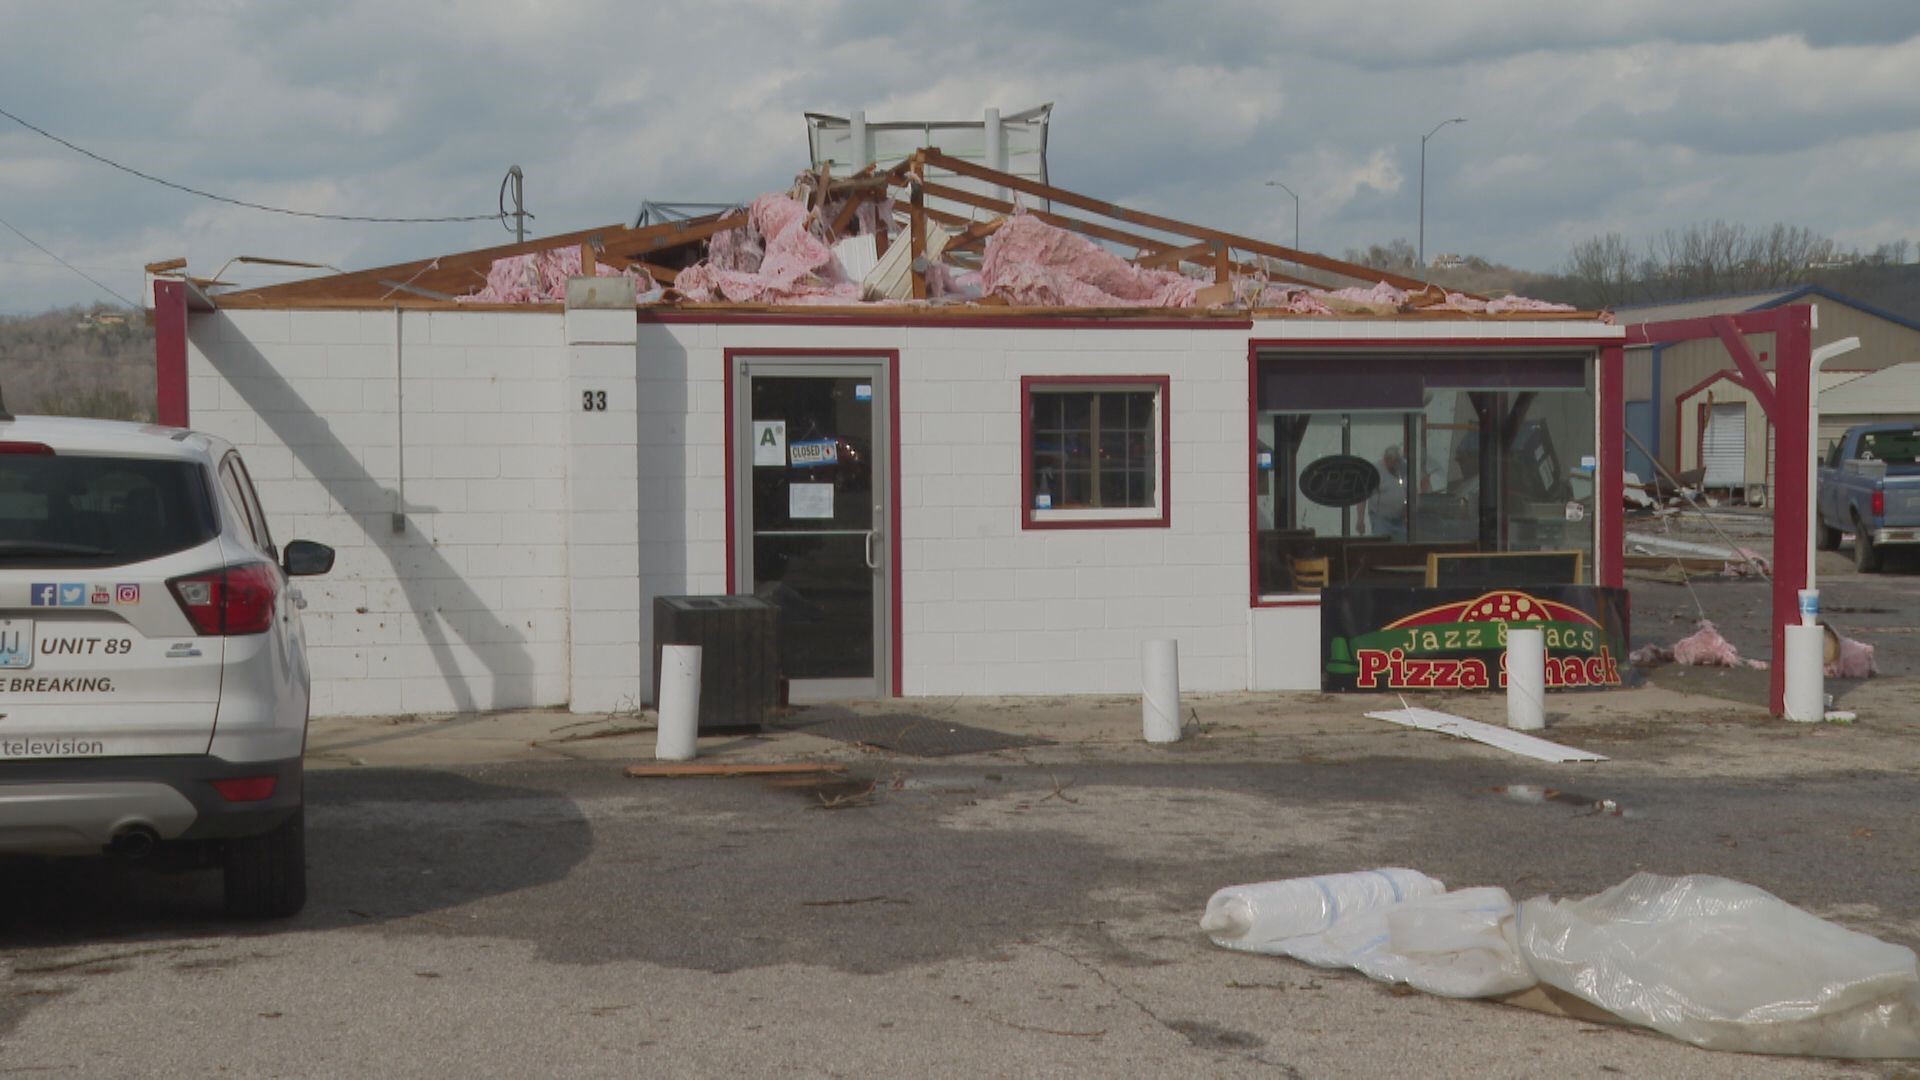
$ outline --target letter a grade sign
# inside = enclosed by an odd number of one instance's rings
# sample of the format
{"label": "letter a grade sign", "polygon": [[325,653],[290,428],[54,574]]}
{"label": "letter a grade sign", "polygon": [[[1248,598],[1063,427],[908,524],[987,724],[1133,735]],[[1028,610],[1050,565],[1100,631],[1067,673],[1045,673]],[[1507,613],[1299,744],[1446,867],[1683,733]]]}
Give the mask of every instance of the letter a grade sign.
{"label": "letter a grade sign", "polygon": [[767,466],[778,467],[786,465],[786,421],[767,421],[755,420],[753,424],[753,464],[757,467]]}

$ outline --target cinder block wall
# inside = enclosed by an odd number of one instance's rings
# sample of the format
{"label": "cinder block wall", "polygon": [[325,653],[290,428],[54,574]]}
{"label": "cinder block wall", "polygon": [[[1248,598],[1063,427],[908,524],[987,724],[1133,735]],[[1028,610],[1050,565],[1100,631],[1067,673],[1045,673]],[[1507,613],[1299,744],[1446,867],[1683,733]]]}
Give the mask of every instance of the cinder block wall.
{"label": "cinder block wall", "polygon": [[[1132,693],[1141,687],[1141,644],[1156,637],[1179,640],[1182,687],[1198,691],[1247,688],[1248,467],[1245,332],[1198,330],[915,330],[902,369],[903,534],[905,693],[921,695],[964,694]],[[1169,376],[1171,526],[1059,530],[1022,529],[1021,380],[1022,376]]]}
{"label": "cinder block wall", "polygon": [[[332,544],[340,554],[332,575],[302,581],[317,715],[398,713],[556,705],[569,702],[568,423],[573,411],[564,316],[548,312],[337,312],[239,311],[192,315],[189,324],[189,404],[191,425],[232,441],[243,451],[278,542],[297,537]],[[394,511],[403,513],[404,531],[392,531]]]}
{"label": "cinder block wall", "polygon": [[[1215,330],[967,329],[655,324],[639,326],[642,603],[659,594],[721,592],[725,585],[724,354],[729,349],[820,350],[900,350],[903,692],[909,695],[1137,692],[1140,646],[1148,638],[1179,639],[1183,686],[1200,691],[1248,687],[1246,332]],[[1165,375],[1171,378],[1172,527],[1042,531],[1021,529],[1020,378],[1025,375]],[[641,618],[644,655],[651,656],[650,619]]]}

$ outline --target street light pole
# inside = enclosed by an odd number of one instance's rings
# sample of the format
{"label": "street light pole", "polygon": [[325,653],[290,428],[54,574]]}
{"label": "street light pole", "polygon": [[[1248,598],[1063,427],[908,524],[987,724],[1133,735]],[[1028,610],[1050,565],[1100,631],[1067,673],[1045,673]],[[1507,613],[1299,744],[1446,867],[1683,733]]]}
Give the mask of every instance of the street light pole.
{"label": "street light pole", "polygon": [[1442,128],[1451,124],[1466,123],[1466,117],[1455,117],[1441,122],[1421,138],[1419,197],[1419,225],[1417,257],[1419,267],[1423,272],[1426,265],[1424,259],[1424,187],[1426,148],[1427,141]]}
{"label": "street light pole", "polygon": [[1294,213],[1293,247],[1297,250],[1301,250],[1299,218],[1300,212],[1300,201],[1298,195],[1280,181],[1274,180],[1266,181],[1266,186],[1280,188],[1293,198],[1295,214]]}

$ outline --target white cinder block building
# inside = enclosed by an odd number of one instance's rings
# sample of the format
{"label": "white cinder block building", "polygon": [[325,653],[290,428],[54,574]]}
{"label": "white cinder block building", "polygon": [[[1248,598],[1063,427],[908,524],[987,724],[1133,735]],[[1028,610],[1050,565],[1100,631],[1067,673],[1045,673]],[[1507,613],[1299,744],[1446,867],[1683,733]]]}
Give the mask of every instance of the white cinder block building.
{"label": "white cinder block building", "polygon": [[[1478,541],[1505,550],[1582,548],[1591,582],[1618,584],[1618,514],[1563,515],[1558,480],[1524,498],[1505,442],[1481,436],[1520,425],[1548,435],[1555,470],[1599,477],[1587,505],[1618,508],[1620,330],[1589,315],[1369,312],[1317,317],[1235,308],[1120,311],[990,306],[639,303],[618,278],[574,278],[563,303],[459,303],[438,295],[475,287],[495,258],[586,242],[589,260],[626,261],[662,280],[694,259],[713,222],[613,229],[211,298],[187,279],[155,282],[162,419],[214,432],[241,447],[275,526],[338,549],[336,572],[304,586],[318,716],[555,706],[599,712],[651,701],[653,597],[754,592],[776,601],[787,629],[782,666],[798,697],[1136,692],[1142,641],[1177,637],[1183,686],[1196,690],[1319,688],[1318,571],[1343,581],[1368,571],[1342,545],[1367,535],[1409,548]],[[1311,466],[1329,455],[1380,461],[1389,446],[1407,463],[1396,504],[1325,505],[1312,491]],[[1341,265],[1234,237],[1231,249]]]}

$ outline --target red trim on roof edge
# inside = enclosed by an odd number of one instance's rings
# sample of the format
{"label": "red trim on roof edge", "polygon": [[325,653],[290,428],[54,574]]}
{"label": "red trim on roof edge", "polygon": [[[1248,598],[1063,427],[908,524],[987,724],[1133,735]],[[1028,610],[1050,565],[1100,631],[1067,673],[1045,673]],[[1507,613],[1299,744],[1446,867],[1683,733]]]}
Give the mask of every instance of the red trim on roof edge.
{"label": "red trim on roof edge", "polygon": [[803,312],[733,313],[684,312],[637,309],[637,321],[670,324],[756,325],[904,328],[1003,329],[1248,330],[1253,327],[1252,319],[1097,319],[1081,317],[1009,316],[955,316],[869,315],[850,316],[811,314]]}

